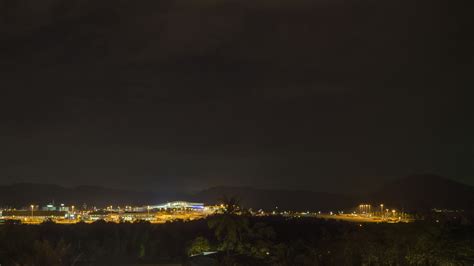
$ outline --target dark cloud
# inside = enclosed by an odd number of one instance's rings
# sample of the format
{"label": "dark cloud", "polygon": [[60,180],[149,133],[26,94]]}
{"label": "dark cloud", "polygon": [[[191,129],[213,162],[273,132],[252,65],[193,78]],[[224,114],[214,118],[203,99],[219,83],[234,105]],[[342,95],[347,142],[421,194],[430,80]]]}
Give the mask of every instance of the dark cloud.
{"label": "dark cloud", "polygon": [[2,83],[0,141],[2,148],[0,167],[1,181],[10,182],[15,179],[71,184],[94,184],[143,188],[157,186],[192,189],[224,184],[322,189],[327,190],[363,190],[393,177],[419,172],[433,172],[468,182],[473,174],[472,108],[469,97],[471,61],[468,14],[460,4],[418,0],[389,2],[363,1],[206,1],[199,4],[179,1],[70,1],[12,1],[2,0],[0,4],[2,17],[1,62],[0,66]]}

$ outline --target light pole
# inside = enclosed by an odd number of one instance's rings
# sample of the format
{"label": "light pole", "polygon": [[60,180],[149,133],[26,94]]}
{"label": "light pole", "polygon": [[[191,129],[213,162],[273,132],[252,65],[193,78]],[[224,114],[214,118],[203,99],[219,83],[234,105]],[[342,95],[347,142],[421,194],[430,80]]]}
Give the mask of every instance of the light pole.
{"label": "light pole", "polygon": [[383,220],[384,211],[383,213],[383,206],[385,205],[381,204],[380,203],[381,211],[381,216]]}
{"label": "light pole", "polygon": [[30,205],[31,209],[31,217],[33,217],[34,205]]}

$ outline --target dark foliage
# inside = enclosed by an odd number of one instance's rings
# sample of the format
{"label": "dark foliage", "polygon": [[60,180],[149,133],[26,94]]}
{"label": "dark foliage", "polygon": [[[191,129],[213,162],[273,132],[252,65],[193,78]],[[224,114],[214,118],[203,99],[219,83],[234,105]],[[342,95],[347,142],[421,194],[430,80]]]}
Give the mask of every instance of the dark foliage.
{"label": "dark foliage", "polygon": [[221,265],[364,265],[454,265],[474,262],[474,229],[472,225],[420,222],[409,224],[358,224],[309,218],[257,217],[242,216],[239,224],[239,236],[226,236],[226,230],[230,232],[236,228],[225,227],[219,236],[209,229],[207,220],[188,222],[178,222],[156,225],[144,222],[119,224],[100,222],[89,224],[61,225],[50,223],[35,225],[3,224],[0,228],[0,265],[98,265],[119,263],[185,263],[189,260],[187,252],[195,239],[199,238],[200,251],[211,250],[220,250],[218,260]]}

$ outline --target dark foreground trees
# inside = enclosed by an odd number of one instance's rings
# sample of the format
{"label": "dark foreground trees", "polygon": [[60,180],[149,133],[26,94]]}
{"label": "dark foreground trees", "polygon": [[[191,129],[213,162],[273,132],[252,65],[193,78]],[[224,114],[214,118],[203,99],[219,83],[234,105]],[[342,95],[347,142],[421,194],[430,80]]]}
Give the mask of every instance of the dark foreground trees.
{"label": "dark foreground trees", "polygon": [[[235,213],[231,215],[232,219],[242,219],[246,221],[231,221],[218,215],[205,220],[154,225],[148,223],[122,224],[99,222],[91,224],[60,225],[51,223],[40,225],[0,225],[0,265],[98,265],[170,263],[186,264],[190,262],[188,251],[195,243],[198,247],[193,254],[209,250],[220,251],[215,258],[222,265],[419,265],[471,265],[474,261],[474,227],[469,225],[420,222],[409,224],[358,224],[309,218],[255,217]],[[208,223],[217,225],[209,227]]]}
{"label": "dark foreground trees", "polygon": [[238,201],[234,198],[225,198],[223,202],[224,208],[222,212],[210,218],[208,223],[215,235],[211,249],[219,252],[218,261],[220,265],[402,265],[464,265],[474,262],[474,226],[458,223],[441,223],[419,222],[411,224],[361,224],[311,218],[253,217],[239,207]]}
{"label": "dark foreground trees", "polygon": [[244,260],[249,264],[261,264],[270,259],[270,251],[272,247],[275,234],[273,229],[260,221],[251,222],[251,217],[248,212],[239,206],[239,200],[236,198],[224,198],[222,203],[223,207],[221,212],[209,218],[208,222],[209,228],[213,230],[215,235],[215,243],[214,248],[219,254],[219,265],[237,265]]}

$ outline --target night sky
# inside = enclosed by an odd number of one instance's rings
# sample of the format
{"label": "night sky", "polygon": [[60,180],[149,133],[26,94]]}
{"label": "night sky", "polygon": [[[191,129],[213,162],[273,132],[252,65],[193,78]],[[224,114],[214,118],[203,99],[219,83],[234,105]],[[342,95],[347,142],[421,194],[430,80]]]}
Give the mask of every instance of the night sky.
{"label": "night sky", "polygon": [[27,182],[52,183],[66,186],[88,184],[122,188],[196,190],[218,185],[241,185],[270,188],[306,189],[320,191],[362,192],[395,178],[418,173],[436,173],[474,186],[474,98],[470,92],[474,87],[472,15],[466,5],[469,1],[404,0],[398,1],[348,0],[275,0],[188,0],[121,0],[47,0],[0,0],[0,183]]}

